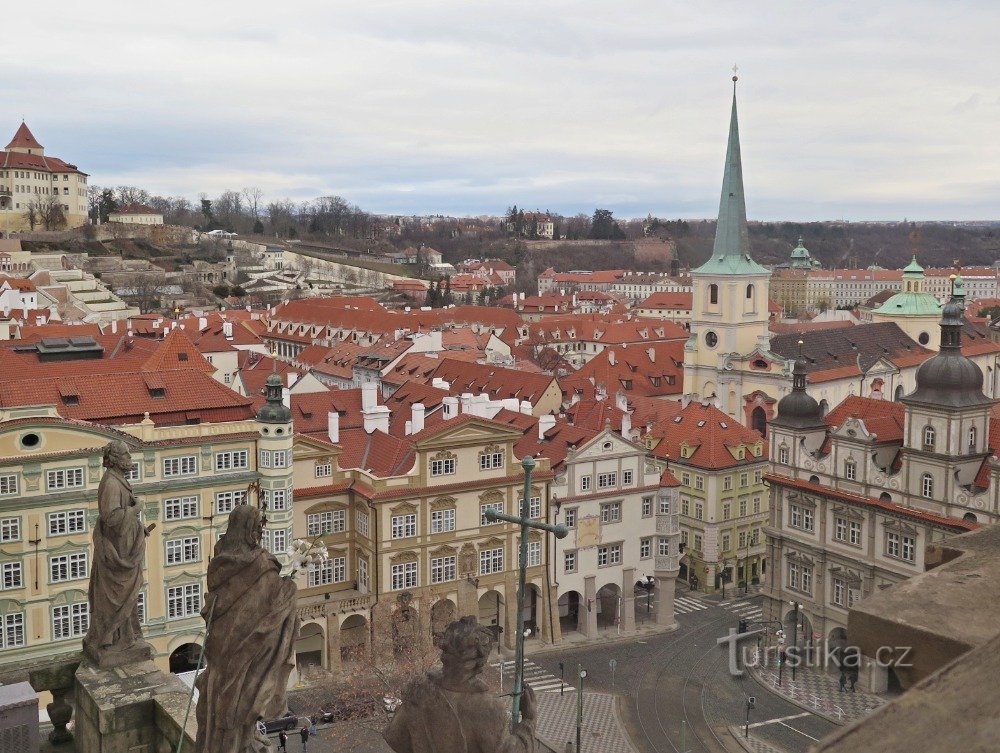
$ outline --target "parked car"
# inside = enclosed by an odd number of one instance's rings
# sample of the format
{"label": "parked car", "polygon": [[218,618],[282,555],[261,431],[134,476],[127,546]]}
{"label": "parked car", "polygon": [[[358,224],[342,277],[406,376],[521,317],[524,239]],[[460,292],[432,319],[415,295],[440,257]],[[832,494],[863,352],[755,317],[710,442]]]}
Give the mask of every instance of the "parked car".
{"label": "parked car", "polygon": [[291,730],[299,727],[299,720],[296,714],[288,710],[283,716],[276,719],[270,720],[263,722],[266,734],[268,734],[282,730]]}

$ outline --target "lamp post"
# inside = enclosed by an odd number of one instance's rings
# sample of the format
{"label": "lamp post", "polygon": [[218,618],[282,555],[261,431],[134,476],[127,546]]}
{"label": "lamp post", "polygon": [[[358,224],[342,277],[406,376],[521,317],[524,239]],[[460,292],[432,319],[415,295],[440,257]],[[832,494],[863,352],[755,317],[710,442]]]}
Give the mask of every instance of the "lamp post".
{"label": "lamp post", "polygon": [[778,647],[778,685],[781,686],[782,682],[782,677],[784,662],[784,649],[783,647],[785,643],[784,631],[779,628],[776,632]]}
{"label": "lamp post", "polygon": [[578,663],[578,684],[577,707],[576,738],[576,753],[580,753],[583,709],[583,690],[584,680],[587,675],[587,671],[581,667],[583,666]]}
{"label": "lamp post", "polygon": [[794,619],[793,626],[792,649],[793,647],[792,679],[794,682],[795,676],[796,666],[798,662],[797,639],[798,630],[799,610],[802,605],[796,601],[789,602],[794,606],[793,619]]}

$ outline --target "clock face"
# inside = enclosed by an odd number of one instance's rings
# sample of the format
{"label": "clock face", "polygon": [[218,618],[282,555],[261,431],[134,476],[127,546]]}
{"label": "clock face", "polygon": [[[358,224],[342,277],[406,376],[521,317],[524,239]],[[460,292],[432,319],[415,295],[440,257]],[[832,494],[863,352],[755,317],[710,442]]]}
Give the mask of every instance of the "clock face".
{"label": "clock face", "polygon": [[710,331],[705,334],[705,341],[708,347],[713,348],[717,345],[718,341],[718,337],[716,333],[712,331]]}

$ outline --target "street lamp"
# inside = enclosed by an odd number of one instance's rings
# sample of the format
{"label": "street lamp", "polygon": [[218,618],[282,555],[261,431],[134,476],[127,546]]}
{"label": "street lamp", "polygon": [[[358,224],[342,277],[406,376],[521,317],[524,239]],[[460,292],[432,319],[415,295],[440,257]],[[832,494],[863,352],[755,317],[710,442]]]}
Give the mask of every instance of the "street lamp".
{"label": "street lamp", "polygon": [[583,666],[578,663],[578,685],[577,708],[576,739],[576,753],[580,753],[581,743],[582,718],[583,714],[583,690],[584,680],[587,675],[587,671],[581,667]]}
{"label": "street lamp", "polygon": [[784,662],[784,653],[785,635],[783,629],[778,629],[775,634],[777,639],[778,649],[778,685],[782,685],[782,677]]}
{"label": "street lamp", "polygon": [[798,660],[797,656],[798,652],[797,646],[799,610],[802,608],[802,605],[796,601],[788,602],[794,607],[793,620],[793,631],[792,644],[793,652],[792,675],[792,680],[795,681],[795,673]]}

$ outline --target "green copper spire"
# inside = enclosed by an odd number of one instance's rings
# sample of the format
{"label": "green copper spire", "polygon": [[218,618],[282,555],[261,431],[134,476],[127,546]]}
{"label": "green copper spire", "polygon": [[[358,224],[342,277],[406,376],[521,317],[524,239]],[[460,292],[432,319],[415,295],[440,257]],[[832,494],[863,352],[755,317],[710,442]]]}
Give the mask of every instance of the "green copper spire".
{"label": "green copper spire", "polygon": [[746,214],[738,123],[735,84],[738,78],[733,76],[734,87],[729,135],[716,234],[711,259],[694,271],[699,273],[737,275],[754,274],[767,274],[768,270],[751,259]]}

